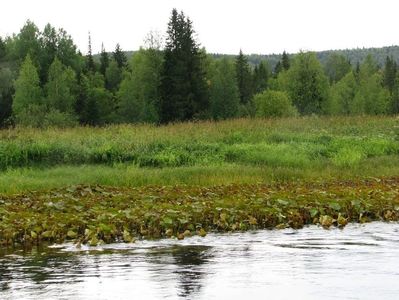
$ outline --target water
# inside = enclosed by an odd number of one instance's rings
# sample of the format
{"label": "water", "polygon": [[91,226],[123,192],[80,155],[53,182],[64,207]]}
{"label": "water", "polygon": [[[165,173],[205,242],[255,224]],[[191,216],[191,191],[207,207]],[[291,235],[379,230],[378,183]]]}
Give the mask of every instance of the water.
{"label": "water", "polygon": [[94,248],[83,248],[79,250],[69,244],[43,251],[35,250],[30,253],[14,253],[0,257],[0,299],[190,299],[399,299],[399,223],[375,223],[363,225],[349,225],[343,230],[336,229],[326,230],[313,226],[298,230],[281,230],[228,234],[210,234],[205,238],[195,237],[184,240],[141,241],[131,245],[117,244]]}

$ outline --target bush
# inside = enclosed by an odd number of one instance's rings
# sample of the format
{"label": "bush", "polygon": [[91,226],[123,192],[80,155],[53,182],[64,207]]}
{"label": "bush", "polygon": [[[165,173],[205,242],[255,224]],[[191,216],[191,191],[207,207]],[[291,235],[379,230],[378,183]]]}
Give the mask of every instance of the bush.
{"label": "bush", "polygon": [[256,116],[261,117],[286,117],[293,116],[297,115],[297,110],[292,104],[286,92],[278,91],[268,90],[254,96],[254,101],[256,108]]}
{"label": "bush", "polygon": [[68,113],[60,112],[59,110],[51,109],[46,115],[44,119],[44,127],[62,127],[60,128],[72,127],[78,125],[77,118],[74,116]]}

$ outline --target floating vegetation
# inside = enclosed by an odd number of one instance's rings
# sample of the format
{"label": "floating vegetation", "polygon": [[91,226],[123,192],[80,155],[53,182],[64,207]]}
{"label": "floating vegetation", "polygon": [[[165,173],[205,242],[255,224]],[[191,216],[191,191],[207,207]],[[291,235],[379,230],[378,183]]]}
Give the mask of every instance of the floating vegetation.
{"label": "floating vegetation", "polygon": [[207,232],[224,232],[262,229],[285,228],[289,227],[298,229],[307,224],[318,224],[326,228],[333,226],[342,228],[349,222],[367,222],[375,220],[395,221],[399,220],[399,177],[325,183],[296,183],[265,185],[230,185],[210,187],[176,186],[171,187],[157,186],[124,189],[98,186],[76,186],[44,192],[33,192],[12,196],[0,196],[0,246],[6,247],[38,245],[44,243],[60,243],[70,240],[78,244],[100,245],[104,243],[121,242],[131,243],[138,239],[148,239],[164,237],[182,239],[193,235],[206,236]]}

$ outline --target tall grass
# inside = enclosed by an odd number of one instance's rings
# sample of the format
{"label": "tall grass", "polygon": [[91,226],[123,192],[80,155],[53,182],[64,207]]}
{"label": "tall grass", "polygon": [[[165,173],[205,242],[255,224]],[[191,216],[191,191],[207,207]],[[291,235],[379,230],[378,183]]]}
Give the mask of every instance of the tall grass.
{"label": "tall grass", "polygon": [[160,127],[149,125],[117,125],[101,128],[79,127],[67,129],[51,129],[41,130],[22,128],[0,131],[0,193],[30,189],[51,187],[82,183],[98,183],[112,185],[133,186],[151,184],[172,184],[179,183],[205,185],[214,184],[259,182],[325,179],[342,177],[399,175],[399,145],[398,120],[394,117],[305,117],[282,119],[242,119],[217,122],[210,121],[176,124]]}
{"label": "tall grass", "polygon": [[63,164],[111,164],[129,162],[141,167],[175,167],[201,165],[215,165],[223,163],[254,164],[270,166],[279,166],[302,167],[309,164],[318,164],[326,160],[338,165],[350,165],[361,163],[364,158],[395,154],[399,153],[399,146],[394,129],[396,122],[395,118],[385,117],[375,117],[325,118],[312,117],[308,118],[262,120],[258,119],[252,120],[244,119],[220,122],[207,122],[178,124],[161,127],[146,125],[123,125],[100,128],[84,128],[35,130],[21,128],[13,130],[0,131],[0,170],[18,167],[41,166],[51,166]]}

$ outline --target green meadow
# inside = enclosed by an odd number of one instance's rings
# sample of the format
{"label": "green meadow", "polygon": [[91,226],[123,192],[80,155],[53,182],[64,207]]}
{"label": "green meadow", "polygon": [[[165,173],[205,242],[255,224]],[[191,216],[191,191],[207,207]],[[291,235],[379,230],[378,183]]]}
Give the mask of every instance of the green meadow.
{"label": "green meadow", "polygon": [[216,122],[207,121],[175,124],[164,126],[142,125],[114,125],[100,128],[78,127],[67,129],[39,129],[19,128],[0,131],[0,193],[9,194],[33,190],[44,190],[78,184],[95,184],[131,187],[149,185],[171,185],[180,184],[206,186],[226,184],[287,182],[296,181],[324,181],[328,180],[392,176],[399,174],[399,122],[397,117],[311,117],[279,119],[244,119]]}

